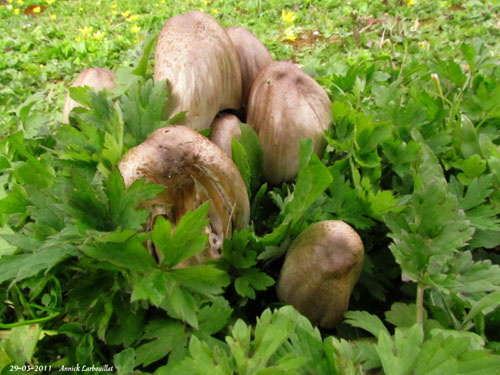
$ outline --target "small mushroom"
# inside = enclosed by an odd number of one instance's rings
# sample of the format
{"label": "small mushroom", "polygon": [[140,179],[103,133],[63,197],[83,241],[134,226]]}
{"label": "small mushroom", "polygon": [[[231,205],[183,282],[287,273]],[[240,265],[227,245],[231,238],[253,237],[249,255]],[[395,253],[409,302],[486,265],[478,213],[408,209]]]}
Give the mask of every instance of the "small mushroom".
{"label": "small mushroom", "polygon": [[244,27],[232,26],[232,27],[225,28],[233,44],[237,54],[241,71],[242,83],[242,102],[243,106],[247,105],[248,99],[253,82],[258,74],[262,69],[273,61],[271,54],[267,49],[258,39],[254,34]]}
{"label": "small mushroom", "polygon": [[332,120],[331,103],[325,90],[311,77],[291,63],[283,61],[275,61],[265,67],[256,78],[253,84],[249,98],[247,122],[258,134],[262,145],[263,153],[263,178],[271,184],[277,184],[294,179],[298,173],[300,157],[300,139],[311,138],[314,144],[313,149],[315,153],[321,156],[326,146],[324,134]]}
{"label": "small mushroom", "polygon": [[187,111],[183,124],[195,130],[202,130],[208,128],[218,112],[224,109],[231,109],[238,110],[241,105],[241,74],[236,52],[229,37],[223,27],[212,17],[204,12],[194,11],[172,17],[167,20],[159,36],[155,52],[154,82],[167,79],[171,87],[172,98],[167,102],[164,112],[164,117],[173,112]]}
{"label": "small mushroom", "polygon": [[315,223],[302,232],[292,243],[287,253],[281,272],[277,288],[279,299],[293,306],[314,323],[324,328],[332,328],[340,321],[342,316],[347,310],[351,293],[361,273],[364,255],[364,249],[361,239],[354,229],[344,222],[332,220]]}
{"label": "small mushroom", "polygon": [[[93,88],[96,92],[105,89],[111,90],[115,88],[115,72],[102,68],[89,68],[84,70],[83,70],[72,84],[71,87],[82,87],[87,86]],[[63,109],[63,122],[67,124],[69,123],[69,114],[72,109],[81,105],[72,99],[71,99],[69,94],[67,94]]]}
{"label": "small mushroom", "polygon": [[[143,207],[153,212],[149,219],[146,230],[152,230],[157,215],[163,215],[175,225],[188,210],[195,209],[208,200],[212,201],[209,212],[210,225],[207,229],[209,236],[208,246],[206,250],[182,262],[179,267],[198,265],[220,257],[223,240],[231,237],[233,229],[240,229],[246,227],[249,221],[249,200],[244,182],[235,164],[219,147],[198,133],[184,126],[174,126],[157,129],[141,144],[129,150],[123,157],[118,166],[127,188],[136,180],[145,176],[147,181],[163,186],[166,190],[154,199],[143,203]],[[155,252],[151,244],[150,251]]]}
{"label": "small mushroom", "polygon": [[241,136],[240,120],[235,116],[231,114],[226,113],[222,113],[215,119],[211,126],[211,130],[210,137],[211,141],[221,148],[231,159],[232,157],[232,138],[239,140]]}

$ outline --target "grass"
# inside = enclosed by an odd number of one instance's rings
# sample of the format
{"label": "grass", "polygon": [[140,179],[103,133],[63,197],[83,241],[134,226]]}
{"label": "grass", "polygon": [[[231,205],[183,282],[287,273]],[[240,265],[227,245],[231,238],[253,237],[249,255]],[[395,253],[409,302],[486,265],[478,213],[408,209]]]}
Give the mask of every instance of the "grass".
{"label": "grass", "polygon": [[[49,129],[57,126],[67,88],[79,72],[87,67],[98,66],[114,70],[130,64],[141,50],[141,43],[148,34],[160,30],[167,17],[194,9],[199,9],[211,14],[225,26],[240,25],[249,28],[268,48],[275,59],[289,59],[322,73],[341,72],[346,70],[348,65],[361,61],[388,59],[397,69],[410,56],[426,57],[436,55],[443,59],[452,56],[463,41],[478,38],[487,42],[491,55],[498,55],[499,49],[498,41],[500,32],[499,8],[488,2],[415,1],[405,4],[398,1],[388,1],[385,6],[382,2],[352,1],[347,3],[340,1],[266,1],[189,1],[183,2],[153,1],[146,5],[131,1],[24,1],[12,0],[0,6],[0,31],[3,36],[0,42],[0,133],[16,130],[18,123],[16,115],[20,105],[37,94],[45,100],[37,100],[33,110],[45,116]],[[288,23],[283,17],[283,11],[293,13],[295,19]]]}

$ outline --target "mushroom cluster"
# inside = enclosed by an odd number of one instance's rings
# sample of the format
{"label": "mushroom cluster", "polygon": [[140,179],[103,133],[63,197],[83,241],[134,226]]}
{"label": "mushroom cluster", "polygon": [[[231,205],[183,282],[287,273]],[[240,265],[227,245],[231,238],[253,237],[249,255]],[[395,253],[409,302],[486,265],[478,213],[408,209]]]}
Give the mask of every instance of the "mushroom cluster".
{"label": "mushroom cluster", "polygon": [[[171,95],[163,110],[165,115],[181,111],[187,112],[181,123],[154,131],[144,142],[129,150],[118,165],[127,188],[138,179],[142,178],[166,188],[155,199],[143,202],[141,206],[151,211],[145,230],[150,231],[159,215],[170,220],[175,226],[186,212],[210,200],[209,223],[206,229],[209,239],[206,250],[180,263],[177,267],[195,266],[220,257],[223,240],[231,237],[233,230],[247,227],[250,220],[250,204],[245,183],[231,156],[232,139],[241,137],[240,122],[246,122],[255,130],[262,144],[263,156],[263,178],[272,185],[294,180],[299,170],[300,139],[312,138],[315,152],[321,157],[326,145],[324,134],[332,119],[330,99],[324,89],[313,79],[291,62],[275,61],[264,45],[247,29],[233,26],[225,29],[211,16],[196,10],[167,20],[159,36],[155,52],[154,82],[167,81]],[[312,225],[301,233],[290,246],[280,275],[277,290],[279,299],[294,306],[314,323],[327,328],[333,327],[347,309],[350,295],[360,274],[363,260],[363,245],[360,238],[350,226],[340,221],[324,221]],[[114,72],[94,67],[83,71],[72,86],[89,86],[97,90],[114,88]],[[68,96],[64,110],[64,118],[67,123],[69,112],[75,105]],[[197,132],[211,127],[210,140]],[[147,243],[150,253],[160,258],[152,243]]]}

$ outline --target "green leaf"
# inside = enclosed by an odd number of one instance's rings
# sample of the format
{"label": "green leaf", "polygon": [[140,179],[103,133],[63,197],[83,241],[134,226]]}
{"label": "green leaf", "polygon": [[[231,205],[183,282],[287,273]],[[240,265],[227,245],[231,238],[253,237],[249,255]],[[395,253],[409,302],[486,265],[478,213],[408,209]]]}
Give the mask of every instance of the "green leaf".
{"label": "green leaf", "polygon": [[31,254],[22,254],[0,257],[0,283],[9,280],[14,279],[18,281],[28,278],[37,274],[42,271],[45,271],[50,269],[63,260],[71,256],[77,256],[78,254],[75,248],[70,245],[49,247],[42,249]]}
{"label": "green leaf", "polygon": [[206,305],[201,308],[198,315],[199,321],[199,331],[206,335],[212,335],[222,330],[228,323],[230,318],[233,311],[233,308],[230,306],[228,301],[221,297],[215,299],[212,303]]}
{"label": "green leaf", "polygon": [[138,235],[123,243],[117,242],[119,243],[112,242],[100,243],[96,242],[83,245],[81,251],[87,255],[98,260],[107,262],[116,266],[132,270],[143,272],[151,271],[155,265],[155,260],[148,252],[143,244],[147,238],[143,235]]}
{"label": "green leaf", "polygon": [[460,361],[457,373],[459,375],[497,375],[500,367],[500,356],[496,355],[492,355],[485,351],[473,351],[464,354],[460,359]]}
{"label": "green leaf", "polygon": [[123,179],[118,169],[116,167],[111,173],[107,182],[105,191],[109,200],[110,213],[112,225],[112,229],[133,229],[137,230],[142,229],[142,226],[150,214],[148,210],[136,210],[139,204],[144,201],[151,200],[164,190],[163,187],[149,183],[147,185],[144,178],[137,180],[125,190]]}
{"label": "green leaf", "polygon": [[69,88],[69,92],[70,98],[85,107],[90,107],[91,103],[91,99],[90,95],[87,90],[92,88],[87,86],[83,87],[81,86],[77,86],[75,87],[71,87]]}
{"label": "green leaf", "polygon": [[166,297],[167,299],[176,286],[175,282],[169,274],[161,270],[155,269],[150,272],[136,279],[131,299],[131,302],[142,299],[151,301],[152,304],[156,306],[160,306]]}
{"label": "green leaf", "polygon": [[345,322],[355,327],[361,328],[367,331],[379,339],[380,334],[384,333],[390,336],[389,332],[381,320],[376,316],[369,313],[365,311],[349,311],[344,314]]}
{"label": "green leaf", "polygon": [[123,116],[126,132],[132,136],[132,139],[128,141],[128,146],[132,147],[142,142],[154,131],[169,124],[162,120],[164,109],[166,104],[170,99],[167,82],[163,81],[155,83],[149,78],[143,85],[141,81],[134,82],[128,90],[128,92],[120,98],[120,106],[123,112]]}
{"label": "green leaf", "polygon": [[199,266],[186,268],[178,268],[169,270],[169,273],[175,280],[186,288],[193,292],[198,293],[210,298],[223,292],[223,288],[229,284],[230,279],[225,272],[216,268],[212,265],[203,265]]}
{"label": "green leaf", "polygon": [[209,235],[204,234],[205,229],[209,222],[207,216],[209,208],[210,202],[208,201],[193,211],[188,211],[180,220],[177,225],[173,234],[171,231],[171,224],[162,216],[157,217],[152,234],[152,239],[155,246],[161,251],[162,257],[161,262],[172,268],[184,260],[204,250]]}
{"label": "green leaf", "polygon": [[134,363],[135,356],[135,352],[133,348],[128,348],[113,356],[113,363],[117,370],[117,375],[133,375],[133,370],[135,366]]}
{"label": "green leaf", "polygon": [[12,328],[5,345],[5,349],[10,358],[12,358],[15,364],[22,366],[31,362],[33,356],[42,331],[39,325],[35,324],[33,325],[28,325]]}
{"label": "green leaf", "polygon": [[169,296],[168,304],[170,308],[166,311],[173,311],[172,316],[181,320],[189,324],[194,328],[198,329],[198,319],[197,312],[198,308],[195,300],[193,296],[189,293],[185,291],[180,288],[174,288]]}
{"label": "green leaf", "polygon": [[14,187],[10,190],[8,195],[4,198],[0,200],[0,213],[9,214],[18,213],[22,213],[26,212],[26,208],[30,203],[26,196],[26,192],[22,189],[20,185],[14,185]]}
{"label": "green leaf", "polygon": [[135,68],[132,73],[145,79],[148,65],[148,61],[152,50],[156,43],[159,33],[153,33],[146,38],[143,43],[143,51],[141,56],[137,62]]}
{"label": "green leaf", "polygon": [[485,343],[482,337],[472,332],[464,331],[460,331],[449,329],[434,328],[430,332],[431,337],[441,336],[445,339],[452,339],[457,340],[462,339],[466,341],[468,347],[468,351],[481,350],[484,348]]}
{"label": "green leaf", "polygon": [[139,346],[135,350],[135,366],[146,366],[163,358],[173,351],[184,347],[187,343],[187,339],[184,325],[177,322],[169,320],[154,320],[149,323],[143,337],[144,340],[152,340]]}
{"label": "green leaf", "polygon": [[284,218],[281,224],[274,228],[273,232],[266,235],[262,238],[263,245],[275,245],[282,241],[290,227],[292,227],[299,223],[307,209],[314,203],[332,182],[332,177],[325,165],[321,161],[313,152],[313,144],[311,139],[303,139],[300,143],[300,166],[292,199],[287,202],[282,212]]}
{"label": "green leaf", "polygon": [[473,319],[476,314],[482,313],[486,310],[492,310],[500,305],[500,290],[495,292],[487,294],[474,304],[468,313],[465,319],[463,324]]}
{"label": "green leaf", "polygon": [[250,268],[242,272],[242,275],[235,279],[235,289],[237,293],[244,297],[255,299],[255,290],[263,291],[274,284],[274,279],[265,273],[255,268]]}
{"label": "green leaf", "polygon": [[233,138],[231,141],[232,158],[238,169],[242,177],[247,189],[249,196],[251,195],[252,190],[251,186],[252,180],[252,173],[250,167],[249,161],[245,149],[241,143],[237,139]]}

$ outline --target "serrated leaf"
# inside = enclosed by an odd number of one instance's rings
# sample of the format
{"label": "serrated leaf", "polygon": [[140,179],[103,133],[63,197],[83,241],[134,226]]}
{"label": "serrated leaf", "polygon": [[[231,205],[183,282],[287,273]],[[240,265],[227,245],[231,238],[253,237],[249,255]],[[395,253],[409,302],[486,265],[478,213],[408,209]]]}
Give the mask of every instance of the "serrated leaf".
{"label": "serrated leaf", "polygon": [[151,301],[152,304],[156,306],[160,306],[165,298],[168,298],[175,286],[175,282],[165,271],[155,269],[150,272],[142,276],[137,278],[134,287],[131,298],[131,302],[142,299]]}
{"label": "serrated leaf", "polygon": [[64,246],[58,246],[45,248],[30,254],[22,254],[0,257],[0,283],[9,280],[14,279],[18,281],[31,277],[42,271],[45,271],[53,267],[60,262],[70,256],[77,256],[77,252],[75,248],[69,245]]}
{"label": "serrated leaf", "polygon": [[311,139],[303,139],[300,143],[300,166],[292,199],[287,203],[282,211],[284,219],[280,225],[274,228],[273,232],[266,235],[261,239],[264,245],[275,245],[282,241],[290,226],[296,225],[301,219],[305,212],[319,197],[332,182],[332,177],[325,165],[321,161],[313,152],[313,144]]}
{"label": "serrated leaf", "polygon": [[166,219],[161,216],[157,217],[152,236],[153,241],[157,249],[161,251],[162,257],[161,262],[171,267],[173,267],[188,258],[204,250],[209,235],[204,234],[205,229],[209,222],[207,216],[209,208],[210,202],[208,201],[193,211],[188,211],[180,220],[177,225],[173,234],[171,232],[171,225]]}
{"label": "serrated leaf", "polygon": [[152,321],[146,328],[145,339],[154,339],[139,346],[135,350],[135,366],[146,366],[163,358],[176,349],[184,347],[187,343],[187,339],[184,326],[177,322],[169,320],[163,320],[159,321]]}
{"label": "serrated leaf", "polygon": [[113,242],[99,243],[95,242],[86,244],[82,246],[81,251],[86,254],[86,255],[99,260],[108,262],[116,266],[132,270],[143,272],[151,271],[155,265],[155,260],[148,252],[142,243],[147,239],[143,236],[139,235],[124,243],[117,243]]}
{"label": "serrated leaf", "polygon": [[175,317],[187,323],[197,330],[198,326],[197,305],[192,295],[185,291],[180,288],[174,288],[170,295],[169,304],[174,313]]}
{"label": "serrated leaf", "polygon": [[230,279],[225,272],[216,268],[212,265],[203,265],[199,266],[186,268],[178,268],[170,270],[169,273],[174,279],[176,281],[192,292],[199,293],[208,297],[212,297],[223,292],[223,287],[227,286],[230,282]]}
{"label": "serrated leaf", "polygon": [[268,275],[261,271],[255,268],[250,268],[242,272],[242,275],[235,279],[235,289],[237,293],[244,297],[255,299],[255,290],[263,291],[274,284],[274,279]]}
{"label": "serrated leaf", "polygon": [[233,310],[230,305],[228,301],[221,297],[215,299],[212,303],[206,305],[201,308],[198,315],[199,321],[199,331],[207,335],[212,335],[218,332],[224,328],[228,323]]}
{"label": "serrated leaf", "polygon": [[365,311],[349,311],[344,314],[345,322],[355,327],[361,328],[365,330],[373,335],[378,338],[382,331],[383,332],[390,336],[389,332],[381,320],[376,316],[369,313]]}
{"label": "serrated leaf", "polygon": [[113,363],[117,370],[117,375],[133,375],[133,370],[135,366],[135,352],[133,348],[128,348],[113,356]]}
{"label": "serrated leaf", "polygon": [[142,225],[150,214],[148,210],[135,210],[141,202],[152,199],[164,190],[163,187],[149,183],[147,185],[144,178],[135,181],[125,190],[124,181],[119,171],[116,167],[111,173],[106,184],[106,191],[109,201],[110,213],[112,225],[112,229],[133,229],[137,230],[142,229]]}

